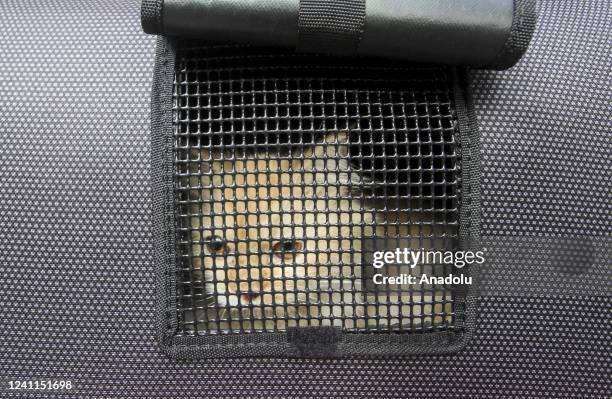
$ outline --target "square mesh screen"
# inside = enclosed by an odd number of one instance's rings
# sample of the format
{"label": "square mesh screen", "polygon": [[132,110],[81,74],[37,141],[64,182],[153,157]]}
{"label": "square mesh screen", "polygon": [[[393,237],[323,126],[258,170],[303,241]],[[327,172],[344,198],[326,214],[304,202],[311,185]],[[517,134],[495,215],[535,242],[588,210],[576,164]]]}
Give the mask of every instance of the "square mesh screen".
{"label": "square mesh screen", "polygon": [[372,274],[382,271],[386,275],[448,275],[452,266],[426,263],[413,268],[396,264],[376,271],[372,266],[373,252],[401,249],[457,249],[459,176],[456,134],[457,126],[450,72],[445,67],[388,65],[380,61],[343,59],[279,53],[274,50],[232,46],[183,46],[177,53],[174,90],[174,130],[178,271],[177,297],[179,336],[269,332],[281,332],[292,326],[338,326],[346,332],[422,332],[455,329],[461,324],[453,286],[404,282],[372,286]]}

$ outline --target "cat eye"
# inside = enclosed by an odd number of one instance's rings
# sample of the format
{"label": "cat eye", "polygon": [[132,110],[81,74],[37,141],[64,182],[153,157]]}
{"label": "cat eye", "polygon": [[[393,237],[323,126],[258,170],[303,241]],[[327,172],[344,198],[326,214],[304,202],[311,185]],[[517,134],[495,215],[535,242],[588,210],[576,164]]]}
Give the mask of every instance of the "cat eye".
{"label": "cat eye", "polygon": [[211,236],[207,238],[206,237],[205,244],[207,248],[208,248],[210,252],[215,253],[220,253],[225,252],[226,248],[226,243],[221,237],[217,236]]}
{"label": "cat eye", "polygon": [[301,242],[291,239],[282,239],[274,244],[272,248],[276,256],[286,259],[292,259],[295,251],[299,251],[302,247]]}

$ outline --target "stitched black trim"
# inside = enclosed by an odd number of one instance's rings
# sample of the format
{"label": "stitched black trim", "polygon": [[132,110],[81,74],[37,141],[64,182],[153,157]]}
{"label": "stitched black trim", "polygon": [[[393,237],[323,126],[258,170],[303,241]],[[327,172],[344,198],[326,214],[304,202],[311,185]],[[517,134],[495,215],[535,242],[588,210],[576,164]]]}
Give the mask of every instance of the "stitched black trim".
{"label": "stitched black trim", "polygon": [[153,261],[156,271],[156,311],[157,335],[159,344],[165,351],[170,351],[170,341],[176,326],[176,312],[172,312],[172,307],[173,296],[171,292],[175,283],[175,273],[171,272],[175,262],[175,236],[173,202],[173,181],[172,166],[173,162],[172,147],[172,93],[174,62],[174,52],[166,37],[159,37],[157,42],[156,61],[153,82],[151,105],[151,173],[153,230]]}
{"label": "stitched black trim", "polygon": [[[460,143],[462,183],[460,206],[459,233],[459,249],[477,251],[482,250],[481,235],[482,212],[481,197],[482,150],[480,136],[474,105],[468,68],[455,69],[454,82],[455,103],[458,116],[459,126],[457,135]],[[477,317],[480,276],[480,265],[474,263],[465,271],[473,277],[473,284],[464,292],[465,300],[456,305],[464,309],[456,309],[457,312],[464,312],[464,333],[454,349],[459,349],[467,343],[473,334]]]}

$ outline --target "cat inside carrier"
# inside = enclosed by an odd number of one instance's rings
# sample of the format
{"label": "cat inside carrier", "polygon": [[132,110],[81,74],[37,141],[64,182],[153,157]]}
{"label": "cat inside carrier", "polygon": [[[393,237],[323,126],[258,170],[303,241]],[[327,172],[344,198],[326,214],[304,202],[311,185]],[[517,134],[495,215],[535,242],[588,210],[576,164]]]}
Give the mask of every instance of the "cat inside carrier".
{"label": "cat inside carrier", "polygon": [[[423,332],[449,330],[458,327],[454,286],[441,284],[401,283],[372,286],[372,252],[402,249],[456,249],[458,236],[458,202],[460,186],[459,153],[456,139],[457,123],[449,70],[441,66],[392,68],[378,62],[358,68],[319,56],[310,66],[311,56],[262,53],[260,49],[241,48],[240,57],[232,57],[232,46],[186,47],[177,54],[174,88],[174,173],[177,229],[179,336],[287,331],[289,327],[334,326],[346,332]],[[449,272],[449,265],[421,263],[415,267],[395,265],[384,268],[387,275],[443,275]]]}

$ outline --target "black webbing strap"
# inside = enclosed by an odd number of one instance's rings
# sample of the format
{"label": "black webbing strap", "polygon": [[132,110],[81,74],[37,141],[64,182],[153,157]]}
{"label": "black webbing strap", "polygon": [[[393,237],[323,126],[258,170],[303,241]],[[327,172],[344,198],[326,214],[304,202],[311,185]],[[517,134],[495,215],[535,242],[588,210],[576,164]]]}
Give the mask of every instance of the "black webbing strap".
{"label": "black webbing strap", "polygon": [[299,7],[299,36],[297,50],[303,52],[331,53],[345,55],[356,55],[363,31],[365,19],[365,0],[300,0]]}

